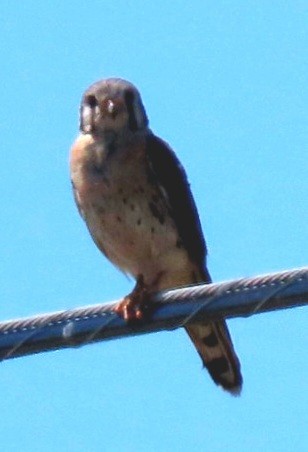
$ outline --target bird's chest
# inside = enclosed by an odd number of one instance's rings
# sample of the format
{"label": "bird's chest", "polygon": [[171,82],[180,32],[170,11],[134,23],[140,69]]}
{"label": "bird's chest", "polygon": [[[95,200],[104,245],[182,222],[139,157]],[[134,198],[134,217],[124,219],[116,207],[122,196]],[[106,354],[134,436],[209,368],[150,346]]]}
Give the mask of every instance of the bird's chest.
{"label": "bird's chest", "polygon": [[[150,173],[144,151],[133,149],[123,155],[115,155],[107,158],[99,168],[94,166],[83,169],[82,183],[76,187],[78,201],[88,227],[97,245],[115,265],[135,276],[146,271],[148,266],[159,265],[160,258],[171,248],[176,246],[178,239],[178,235],[168,207],[168,203],[163,191],[159,187],[154,175]],[[148,269],[151,274],[153,269]]]}

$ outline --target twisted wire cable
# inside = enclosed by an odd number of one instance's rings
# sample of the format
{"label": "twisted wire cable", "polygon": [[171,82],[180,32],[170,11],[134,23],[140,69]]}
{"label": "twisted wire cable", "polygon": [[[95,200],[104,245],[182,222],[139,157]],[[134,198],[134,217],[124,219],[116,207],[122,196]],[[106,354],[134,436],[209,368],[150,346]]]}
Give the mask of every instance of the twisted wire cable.
{"label": "twisted wire cable", "polygon": [[100,304],[13,320],[0,322],[0,360],[5,360],[26,355],[64,348],[80,346],[109,339],[178,328],[201,319],[206,320],[215,320],[221,318],[246,317],[258,313],[300,306],[308,304],[308,267],[282,272],[212,284],[204,284],[169,290],[155,294],[150,301],[154,304],[153,314],[149,320],[132,324],[128,324],[114,312],[114,307],[120,301],[104,304]]}

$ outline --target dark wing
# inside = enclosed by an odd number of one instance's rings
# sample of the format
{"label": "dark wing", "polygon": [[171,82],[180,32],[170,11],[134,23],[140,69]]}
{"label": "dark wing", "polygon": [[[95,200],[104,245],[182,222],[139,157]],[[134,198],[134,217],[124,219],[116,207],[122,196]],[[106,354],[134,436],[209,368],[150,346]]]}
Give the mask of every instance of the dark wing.
{"label": "dark wing", "polygon": [[150,133],[147,138],[146,149],[147,157],[149,162],[150,170],[158,183],[164,195],[167,196],[170,212],[173,218],[179,234],[184,246],[193,262],[195,262],[203,273],[206,281],[210,282],[210,277],[207,271],[205,262],[207,251],[197,210],[190,188],[185,171],[172,149],[162,140]]}

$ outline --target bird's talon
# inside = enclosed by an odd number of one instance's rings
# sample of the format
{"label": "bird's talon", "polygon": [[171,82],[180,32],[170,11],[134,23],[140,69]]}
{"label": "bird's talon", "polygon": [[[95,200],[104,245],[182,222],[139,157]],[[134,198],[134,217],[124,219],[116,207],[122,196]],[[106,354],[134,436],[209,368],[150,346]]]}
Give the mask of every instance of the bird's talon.
{"label": "bird's talon", "polygon": [[139,321],[137,322],[143,321],[150,317],[151,312],[152,312],[150,308],[151,304],[149,302],[145,302],[143,298],[139,299],[139,297],[134,297],[128,296],[122,301],[114,308],[114,312],[124,319],[127,322],[134,322]]}
{"label": "bird's talon", "polygon": [[132,322],[136,320],[142,320],[143,318],[143,313],[139,305],[138,307],[134,301],[134,300],[129,299],[125,299],[117,305],[114,310],[115,312],[127,322]]}

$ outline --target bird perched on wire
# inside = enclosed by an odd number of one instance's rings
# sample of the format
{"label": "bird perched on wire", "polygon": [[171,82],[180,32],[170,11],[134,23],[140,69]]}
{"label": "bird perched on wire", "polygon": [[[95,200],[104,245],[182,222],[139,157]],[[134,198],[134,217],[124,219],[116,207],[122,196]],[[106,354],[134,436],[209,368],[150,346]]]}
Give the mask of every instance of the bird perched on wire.
{"label": "bird perched on wire", "polygon": [[[80,134],[71,148],[70,169],[75,199],[80,213],[86,223],[93,240],[101,251],[113,264],[136,279],[136,287],[115,309],[126,321],[139,321],[146,315],[147,300],[153,292],[196,283],[210,283],[211,279],[206,266],[206,247],[196,207],[185,172],[178,159],[168,144],[154,134],[149,128],[147,115],[139,93],[134,85],[122,79],[112,78],[96,82],[86,90],[82,98],[80,110]],[[200,322],[184,326],[215,383],[234,394],[239,394],[242,384],[240,366],[225,321]]]}

